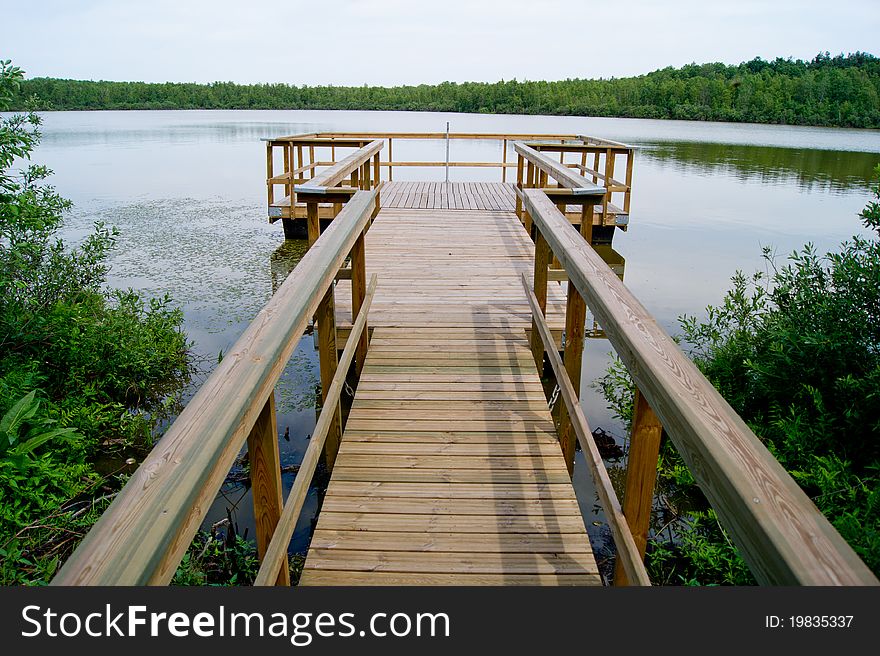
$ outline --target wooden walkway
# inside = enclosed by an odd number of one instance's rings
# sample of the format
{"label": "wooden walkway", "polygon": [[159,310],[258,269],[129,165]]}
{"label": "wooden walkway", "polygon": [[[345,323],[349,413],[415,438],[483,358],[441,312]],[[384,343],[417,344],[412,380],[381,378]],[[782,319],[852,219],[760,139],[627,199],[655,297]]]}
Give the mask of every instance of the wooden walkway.
{"label": "wooden walkway", "polygon": [[383,187],[381,200],[383,208],[484,210],[513,212],[515,203],[515,192],[512,184],[474,182],[470,183],[411,182],[391,181]]}
{"label": "wooden walkway", "polygon": [[[533,270],[533,244],[512,212],[479,208],[467,210],[385,208],[383,192],[383,208],[366,235],[368,274],[379,273],[379,285],[370,313],[370,325],[375,326],[368,355],[302,575],[301,585],[419,585],[602,584],[525,333],[531,322],[519,275]],[[341,323],[351,322],[350,289],[343,280],[337,287],[337,314]],[[558,284],[551,284],[548,303],[551,319],[560,323],[566,300]],[[444,204],[441,193],[430,202]]]}

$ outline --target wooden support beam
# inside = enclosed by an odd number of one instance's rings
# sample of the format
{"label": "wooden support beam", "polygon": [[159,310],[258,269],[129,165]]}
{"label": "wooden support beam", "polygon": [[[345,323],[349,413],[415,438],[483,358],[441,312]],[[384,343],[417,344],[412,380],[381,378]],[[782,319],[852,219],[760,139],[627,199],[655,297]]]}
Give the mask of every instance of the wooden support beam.
{"label": "wooden support beam", "polygon": [[[274,395],[274,390],[266,402],[247,439],[251,487],[254,510],[255,532],[258,556],[261,562],[265,555],[281,514],[283,505],[281,472]],[[288,561],[285,553],[284,558],[277,572],[276,585],[289,586],[290,582]]]}
{"label": "wooden support beam", "polygon": [[391,181],[393,180],[393,167],[392,144],[392,138],[388,136],[388,180]]}
{"label": "wooden support beam", "polygon": [[326,407],[330,385],[336,373],[338,362],[338,358],[335,313],[334,287],[332,284],[319,304],[315,318],[317,326],[321,386],[322,392],[322,413],[327,412],[332,413],[333,419],[326,440],[324,450],[324,458],[328,471],[332,471],[341,441],[342,433],[342,424],[341,407],[338,400],[330,407]]}
{"label": "wooden support beam", "polygon": [[273,147],[271,142],[267,142],[267,152],[266,157],[267,173],[267,177],[269,181],[267,184],[267,193],[268,207],[274,204],[274,186],[271,181],[274,176],[274,162]]}
{"label": "wooden support beam", "polygon": [[[567,297],[564,360],[565,367],[574,390],[579,393],[580,388],[582,360],[584,344],[584,329],[586,317],[586,304],[574,285],[569,284]],[[560,421],[559,438],[564,459],[570,475],[573,475],[576,438],[575,432],[568,412],[564,404],[560,411]]]}
{"label": "wooden support beam", "polygon": [[310,248],[318,239],[320,235],[320,222],[317,202],[307,202],[307,220],[308,242]]}
{"label": "wooden support beam", "polygon": [[629,213],[631,200],[634,157],[635,152],[631,150],[627,154],[627,159],[625,179],[625,184],[627,188],[624,194],[624,200],[623,209],[625,213]]}
{"label": "wooden support beam", "polygon": [[[364,233],[360,235],[351,251],[351,266],[352,308],[353,316],[358,317],[366,297],[367,283],[365,245]],[[364,330],[361,334],[355,354],[355,374],[359,378],[364,366],[369,346],[369,330]]]}
{"label": "wooden support beam", "polygon": [[[657,470],[657,465],[662,433],[662,424],[644,397],[636,390],[629,450],[628,454],[625,490],[623,500],[623,511],[641,557],[644,558],[650,524]],[[616,586],[628,585],[628,579],[621,562],[617,562],[615,568],[613,583]]]}
{"label": "wooden support beam", "polygon": [[[538,306],[542,314],[546,316],[547,288],[547,275],[551,253],[548,244],[539,229],[535,241],[534,290]],[[544,348],[537,326],[536,319],[533,318],[530,341],[533,357],[539,374],[543,373],[543,360]]]}

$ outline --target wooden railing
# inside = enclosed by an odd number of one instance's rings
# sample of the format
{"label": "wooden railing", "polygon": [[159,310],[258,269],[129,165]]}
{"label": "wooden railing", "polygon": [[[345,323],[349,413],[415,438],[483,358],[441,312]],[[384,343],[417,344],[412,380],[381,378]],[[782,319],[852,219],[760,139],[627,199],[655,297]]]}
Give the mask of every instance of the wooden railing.
{"label": "wooden railing", "polygon": [[[565,373],[551,357],[562,390],[568,377],[575,384],[562,395],[578,438],[587,431],[572,395],[579,370],[581,344],[578,338],[578,325],[582,332],[584,307],[589,306],[638,387],[622,513],[642,558],[647,538],[661,434],[665,429],[758,581],[765,584],[846,585],[879,584],[872,573],[736,413],[588,244],[542,189],[525,189],[522,194],[524,209],[537,231],[533,298],[529,296],[539,340],[532,342],[536,363],[550,347],[542,330],[547,291],[547,268],[551,253],[566,271],[569,280],[565,340]],[[618,548],[626,557],[615,575],[615,582],[633,581],[631,553],[627,532],[620,525],[614,530]],[[619,521],[618,507],[614,498],[604,501],[610,522]],[[589,440],[581,440],[592,468],[598,464]],[[601,494],[609,494],[600,476],[597,486]],[[564,453],[573,451],[563,442]]]}
{"label": "wooden railing", "polygon": [[[336,165],[343,152],[364,147],[376,141],[383,141],[388,158],[383,161],[377,158],[373,165],[372,185],[377,186],[382,180],[393,181],[395,168],[467,168],[498,169],[500,180],[506,183],[509,170],[519,165],[510,156],[516,142],[528,143],[534,150],[558,153],[561,166],[591,176],[593,185],[597,184],[604,190],[605,196],[599,216],[601,225],[616,226],[626,230],[632,191],[632,178],[635,147],[625,144],[576,134],[524,134],[433,132],[360,133],[327,132],[278,137],[267,141],[267,179],[269,220],[305,218],[305,209],[293,189],[298,185],[313,185],[323,167]],[[501,161],[486,161],[393,159],[394,142],[444,140],[453,141],[494,141],[500,143]],[[615,179],[615,171],[620,169],[622,159],[625,169],[623,182]],[[330,217],[330,211],[322,207],[318,209],[320,218]],[[577,162],[565,161],[570,152],[580,156]],[[275,189],[283,186],[283,196],[279,197]],[[274,170],[279,163],[284,168],[280,174]],[[615,195],[622,197],[615,207]],[[351,187],[364,186],[352,182]]]}
{"label": "wooden railing", "polygon": [[[532,332],[538,334],[542,343],[539,367],[543,369],[543,358],[546,353],[554,373],[566,411],[566,421],[571,427],[585,455],[599,497],[609,522],[617,549],[617,559],[628,581],[645,586],[652,585],[644,564],[644,545],[640,549],[635,540],[620,504],[578,399],[578,394],[572,382],[567,368],[561,360],[554,340],[541,308],[533,290],[529,286],[528,278],[523,273],[522,282],[533,316]],[[574,350],[566,343],[566,355]]]}
{"label": "wooden railing", "polygon": [[[242,447],[247,440],[254,505],[258,555],[264,563],[269,552],[272,560],[261,572],[261,582],[289,583],[287,559],[291,514],[299,515],[304,487],[309,484],[321,447],[328,467],[333,468],[342,428],[338,390],[352,358],[359,369],[366,354],[367,314],[376,279],[366,288],[364,237],[377,203],[377,191],[355,191],[274,295],[211,374],[53,580],[54,585],[125,585],[168,584]],[[317,319],[323,400],[319,421],[321,436],[314,439],[287,506],[282,503],[277,427],[275,422],[274,387],[312,316]],[[352,284],[358,333],[338,364],[335,340],[334,282],[343,263],[350,256]],[[281,533],[275,533],[281,519]]]}

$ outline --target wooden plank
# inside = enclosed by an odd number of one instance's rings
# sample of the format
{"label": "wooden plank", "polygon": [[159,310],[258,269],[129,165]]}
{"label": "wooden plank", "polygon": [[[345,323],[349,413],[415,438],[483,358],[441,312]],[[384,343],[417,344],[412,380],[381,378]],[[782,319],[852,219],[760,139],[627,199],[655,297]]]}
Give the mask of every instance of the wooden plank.
{"label": "wooden plank", "polygon": [[538,469],[547,471],[554,470],[566,470],[564,462],[554,454],[553,456],[538,454],[506,457],[502,456],[482,456],[470,455],[464,456],[396,455],[388,455],[378,459],[370,455],[346,454],[343,462],[346,467],[364,468],[431,469],[485,469],[490,471],[501,470],[524,470],[531,471]]}
{"label": "wooden plank", "polygon": [[570,515],[580,517],[580,510],[575,498],[557,499],[438,499],[420,498],[348,497],[337,495],[328,495],[324,500],[321,510],[326,512],[416,514],[433,516],[444,515],[460,516],[467,515],[492,516],[496,515],[511,516],[538,516],[542,517]]}
{"label": "wooden plank", "polygon": [[350,430],[346,431],[346,438],[350,443],[357,442],[368,442],[426,444],[436,445],[460,443],[477,444],[557,444],[555,431],[547,430],[534,430],[518,432],[496,433],[481,431],[430,431],[395,433],[384,431],[362,431]]}
{"label": "wooden plank", "polygon": [[539,534],[544,533],[581,535],[586,542],[586,536],[583,519],[578,515],[544,516],[539,514],[525,515],[444,515],[381,513],[356,513],[322,512],[319,518],[317,530],[370,531],[393,531],[435,533],[484,533],[507,534],[516,533]]}
{"label": "wooden plank", "polygon": [[481,533],[457,534],[428,534],[420,532],[381,531],[352,531],[320,530],[313,535],[311,546],[320,549],[330,549],[342,546],[347,549],[383,551],[408,551],[453,553],[457,552],[514,553],[532,554],[555,553],[585,553],[589,551],[588,543],[578,534],[509,534]]}
{"label": "wooden plank", "polygon": [[339,465],[334,470],[332,480],[382,482],[419,482],[434,483],[438,482],[459,483],[570,483],[571,479],[565,467],[553,470],[539,469],[516,470],[512,469],[470,469],[416,468],[404,469],[389,467],[359,467]]}
{"label": "wooden plank", "polygon": [[326,569],[348,571],[370,571],[457,573],[477,573],[500,574],[513,573],[536,574],[596,574],[598,569],[591,553],[569,552],[558,554],[539,554],[447,553],[392,551],[370,551],[323,549],[310,549],[309,557],[305,567],[309,569]]}
{"label": "wooden plank", "polygon": [[333,487],[326,493],[358,497],[393,497],[442,499],[447,498],[496,499],[525,499],[544,498],[549,496],[574,498],[572,487],[568,484],[517,484],[465,483],[451,484],[367,482],[335,481]]}
{"label": "wooden plank", "polygon": [[433,443],[421,444],[397,441],[353,441],[343,446],[343,453],[347,455],[371,455],[383,458],[387,455],[434,455],[500,457],[556,456],[559,450],[558,446],[550,442],[539,442],[530,440],[525,442],[504,444],[486,442],[437,444]]}
{"label": "wooden plank", "polygon": [[601,585],[601,578],[596,574],[476,574],[373,572],[366,573],[362,572],[323,570],[304,570],[299,585],[314,586],[376,585],[393,586],[447,586],[520,585],[524,586],[549,585]]}

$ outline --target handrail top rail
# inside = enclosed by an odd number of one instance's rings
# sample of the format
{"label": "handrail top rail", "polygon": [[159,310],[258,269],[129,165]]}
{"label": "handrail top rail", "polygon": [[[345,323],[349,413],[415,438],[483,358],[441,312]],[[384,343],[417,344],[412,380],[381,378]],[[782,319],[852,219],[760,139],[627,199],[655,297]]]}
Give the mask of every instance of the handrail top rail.
{"label": "handrail top rail", "polygon": [[576,173],[560,162],[553,160],[521,141],[513,141],[513,147],[516,152],[553,178],[563,186],[570,189],[577,195],[592,195],[604,197],[607,190],[603,187],[595,184],[584,177]]}
{"label": "handrail top rail", "polygon": [[[332,132],[306,133],[260,139],[267,142],[295,142],[301,139],[325,139],[329,141],[338,140],[349,140],[402,139],[443,139],[447,136],[447,132]],[[536,140],[543,139],[556,140],[577,141],[581,139],[580,135],[570,134],[540,133],[504,133],[456,132],[450,131],[449,137],[455,139],[506,139],[511,141],[520,140]]]}
{"label": "handrail top rail", "polygon": [[567,273],[569,281],[580,292],[640,390],[660,420],[726,529],[730,532],[756,579],[761,583],[797,585],[880,585],[880,582],[732,408],[541,190],[523,189],[524,207]]}
{"label": "handrail top rail", "polygon": [[617,153],[637,150],[641,147],[622,144],[619,146],[607,146],[599,140],[589,141],[580,139],[552,141],[554,140],[531,140],[520,140],[530,147],[549,150],[558,149],[564,149],[568,152],[580,152],[585,151],[594,152],[610,150]]}
{"label": "handrail top rail", "polygon": [[587,143],[592,143],[596,145],[609,146],[614,148],[635,149],[640,147],[616,141],[587,135],[577,135],[578,139]]}
{"label": "handrail top rail", "polygon": [[276,138],[261,138],[261,141],[280,145],[290,143],[299,146],[303,146],[328,147],[333,146],[341,148],[356,148],[361,147],[374,140],[372,137],[356,138],[339,138],[306,135],[302,136],[296,136]]}
{"label": "handrail top rail", "polygon": [[268,398],[319,304],[354,245],[367,226],[376,203],[377,190],[357,192],[308,251],[209,376],[57,574],[52,585],[131,585],[168,584]]}

